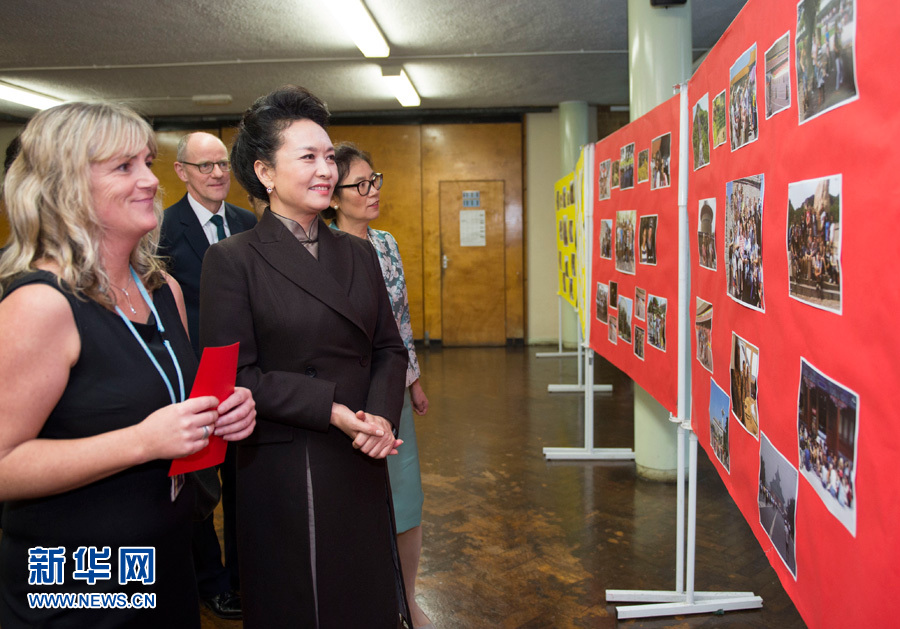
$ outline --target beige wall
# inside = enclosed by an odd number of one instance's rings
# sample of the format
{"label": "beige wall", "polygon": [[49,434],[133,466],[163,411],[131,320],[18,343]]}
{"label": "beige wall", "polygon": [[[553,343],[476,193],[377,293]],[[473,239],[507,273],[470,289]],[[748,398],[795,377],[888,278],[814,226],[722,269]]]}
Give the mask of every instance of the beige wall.
{"label": "beige wall", "polygon": [[526,218],[527,320],[526,343],[556,343],[558,339],[558,311],[556,294],[558,281],[556,243],[554,185],[557,179],[560,150],[558,111],[530,114],[525,116],[525,156],[526,206],[528,210]]}

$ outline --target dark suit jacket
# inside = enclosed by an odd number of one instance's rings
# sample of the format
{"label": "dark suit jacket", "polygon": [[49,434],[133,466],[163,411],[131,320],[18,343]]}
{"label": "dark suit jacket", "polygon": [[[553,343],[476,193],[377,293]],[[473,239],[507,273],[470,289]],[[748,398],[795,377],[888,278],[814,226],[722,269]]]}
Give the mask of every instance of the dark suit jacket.
{"label": "dark suit jacket", "polygon": [[[159,254],[166,258],[168,272],[179,282],[184,296],[190,340],[195,352],[199,358],[199,294],[201,267],[205,253],[210,245],[201,225],[190,205],[186,194],[182,199],[165,210],[161,230]],[[232,235],[251,229],[257,222],[255,215],[250,211],[225,203],[226,222]]]}
{"label": "dark suit jacket", "polygon": [[[385,460],[374,460],[352,448],[350,438],[329,423],[333,401],[385,417],[397,427],[402,406],[408,357],[395,322],[375,251],[368,242],[319,224],[319,260],[314,259],[278,219],[267,210],[257,227],[213,245],[206,254],[201,283],[201,345],[240,343],[237,383],[252,390],[257,406],[257,425],[254,433],[238,446],[237,525],[245,627],[316,626],[316,607],[320,627],[397,627],[398,612],[407,613],[395,546],[395,532]],[[313,600],[308,503],[313,502],[317,606]]]}

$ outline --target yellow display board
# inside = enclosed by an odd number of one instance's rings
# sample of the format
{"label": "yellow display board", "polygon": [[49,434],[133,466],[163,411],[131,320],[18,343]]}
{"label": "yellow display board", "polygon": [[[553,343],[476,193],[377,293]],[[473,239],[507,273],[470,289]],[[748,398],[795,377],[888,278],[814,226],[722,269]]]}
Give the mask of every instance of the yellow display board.
{"label": "yellow display board", "polygon": [[573,172],[557,181],[555,187],[557,230],[558,268],[559,281],[558,288],[558,294],[574,307],[578,309],[578,268],[576,239],[577,239],[577,218],[575,199],[575,173]]}

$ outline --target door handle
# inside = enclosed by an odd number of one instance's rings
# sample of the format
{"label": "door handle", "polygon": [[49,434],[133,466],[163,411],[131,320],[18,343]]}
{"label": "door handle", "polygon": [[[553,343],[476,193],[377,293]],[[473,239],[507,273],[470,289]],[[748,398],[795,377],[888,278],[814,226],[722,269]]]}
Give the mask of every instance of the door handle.
{"label": "door handle", "polygon": [[442,256],[442,269],[447,269],[449,260],[447,255],[445,254],[443,255]]}

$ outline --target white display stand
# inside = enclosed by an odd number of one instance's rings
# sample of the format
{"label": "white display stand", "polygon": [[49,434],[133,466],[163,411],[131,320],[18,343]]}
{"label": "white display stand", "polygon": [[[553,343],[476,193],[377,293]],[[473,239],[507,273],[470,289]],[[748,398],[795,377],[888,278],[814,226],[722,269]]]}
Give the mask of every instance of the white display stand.
{"label": "white display stand", "polygon": [[[690,425],[690,359],[688,349],[690,345],[690,313],[689,228],[687,212],[688,124],[689,112],[687,86],[683,84],[680,89],[679,198],[678,274],[679,280],[678,315],[678,418],[669,418],[679,423],[677,442],[677,511],[676,586],[674,591],[622,590],[606,590],[606,602],[635,602],[639,605],[616,606],[617,618],[638,618],[706,613],[758,608],[763,604],[762,598],[750,592],[694,592],[696,535],[697,469],[697,438]],[[687,560],[685,566],[685,543],[684,440],[690,434],[687,519]],[[685,570],[688,583],[685,588]]]}
{"label": "white display stand", "polygon": [[[598,392],[612,392],[612,385],[602,384],[585,385],[594,382],[594,352],[589,346],[589,342],[583,338],[582,326],[580,320],[577,327],[578,343],[578,385],[548,385],[548,392],[580,392],[584,394],[583,447],[551,447],[543,448],[543,454],[547,460],[634,460],[634,453],[632,449],[624,448],[594,448],[594,394]],[[581,304],[591,303],[589,296],[592,283],[591,245],[593,241],[593,203],[588,203],[584,213],[585,221],[581,231],[583,235],[581,250],[587,261],[586,279]],[[586,198],[593,199],[593,154],[594,146],[591,144],[584,148],[584,172],[589,173],[585,181]]]}

